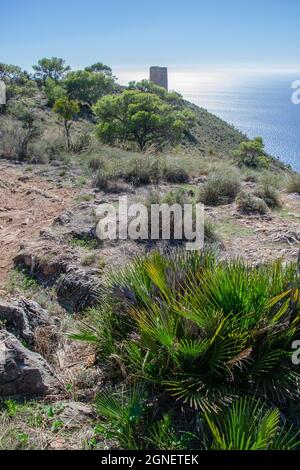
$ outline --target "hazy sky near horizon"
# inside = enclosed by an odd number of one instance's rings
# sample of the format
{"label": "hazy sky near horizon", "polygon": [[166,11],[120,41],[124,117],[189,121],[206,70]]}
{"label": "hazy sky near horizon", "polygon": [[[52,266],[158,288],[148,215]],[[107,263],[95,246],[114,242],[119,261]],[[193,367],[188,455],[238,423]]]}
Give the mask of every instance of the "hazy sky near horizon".
{"label": "hazy sky near horizon", "polygon": [[170,67],[201,67],[226,69],[235,67],[256,68],[279,68],[300,69],[299,52],[299,30],[300,4],[299,0],[150,0],[107,1],[95,0],[12,0],[8,2],[0,0],[0,62],[17,64],[28,70],[41,57],[56,56],[63,57],[74,68],[79,68],[98,61],[103,61],[119,71],[125,68],[141,69],[153,65],[166,65]]}

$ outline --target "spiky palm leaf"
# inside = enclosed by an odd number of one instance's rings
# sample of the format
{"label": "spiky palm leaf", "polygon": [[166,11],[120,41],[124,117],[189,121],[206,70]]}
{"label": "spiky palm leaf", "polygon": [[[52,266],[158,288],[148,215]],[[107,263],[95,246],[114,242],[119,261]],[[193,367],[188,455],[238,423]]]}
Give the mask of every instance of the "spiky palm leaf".
{"label": "spiky palm leaf", "polygon": [[[202,410],[217,409],[225,402],[229,402],[238,395],[248,392],[280,404],[296,396],[300,389],[299,373],[293,368],[290,358],[292,342],[300,336],[299,321],[299,292],[296,286],[298,273],[296,265],[284,266],[278,263],[254,268],[249,267],[240,261],[217,263],[214,258],[205,254],[179,254],[169,257],[157,253],[136,260],[132,267],[119,273],[111,280],[114,292],[122,293],[123,297],[119,308],[110,317],[110,326],[103,324],[103,332],[107,329],[107,344],[113,344],[116,354],[127,371],[143,380],[152,382],[183,403]],[[130,317],[130,328],[118,327],[119,319]]]}
{"label": "spiky palm leaf", "polygon": [[291,428],[289,430],[285,427],[280,428],[280,413],[278,409],[268,409],[263,402],[248,397],[237,400],[231,405],[214,414],[210,414],[206,413],[205,418],[210,430],[210,448],[214,450],[265,450],[269,449],[276,450],[291,450],[299,447],[300,443],[300,434]]}
{"label": "spiky palm leaf", "polygon": [[101,418],[105,418],[109,423],[111,433],[120,443],[125,449],[132,450],[136,450],[139,448],[138,443],[138,427],[143,416],[145,391],[141,385],[137,384],[129,389],[123,388],[120,390],[109,390],[97,396],[96,401],[96,408],[98,413]]}

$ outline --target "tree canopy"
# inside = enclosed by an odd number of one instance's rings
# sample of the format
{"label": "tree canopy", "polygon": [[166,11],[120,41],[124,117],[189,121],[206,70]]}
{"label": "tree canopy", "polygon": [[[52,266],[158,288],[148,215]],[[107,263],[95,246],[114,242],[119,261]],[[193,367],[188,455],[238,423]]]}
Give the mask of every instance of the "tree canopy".
{"label": "tree canopy", "polygon": [[66,89],[68,96],[72,99],[78,100],[81,104],[87,104],[90,106],[94,104],[102,97],[106,94],[111,93],[114,89],[115,83],[113,78],[102,73],[96,73],[90,72],[86,71],[75,71],[69,73],[64,81],[64,85]]}
{"label": "tree canopy", "polygon": [[22,81],[25,77],[26,75],[19,66],[17,66],[10,64],[0,63],[0,80],[1,80],[5,82],[13,82]]}
{"label": "tree canopy", "polygon": [[239,160],[240,163],[246,166],[255,168],[260,167],[264,167],[268,165],[268,160],[265,153],[263,139],[260,137],[256,137],[255,139],[247,141],[242,142],[239,147],[234,153],[235,157]]}
{"label": "tree canopy", "polygon": [[163,88],[148,80],[143,80],[139,82],[133,81],[129,83],[129,90],[136,90],[140,91],[144,93],[151,93],[159,96],[162,100],[167,102],[175,106],[183,106],[183,98],[179,93],[175,92],[169,92]]}
{"label": "tree canopy", "polygon": [[57,82],[51,78],[48,78],[45,83],[45,92],[48,99],[48,105],[53,106],[56,101],[60,98],[63,98],[67,96],[66,91],[63,85],[63,82]]}
{"label": "tree canopy", "polygon": [[71,70],[70,66],[66,65],[65,59],[54,57],[50,58],[43,58],[39,60],[37,65],[32,65],[35,72],[34,78],[41,81],[45,83],[48,78],[52,79],[57,82],[63,78],[67,72]]}
{"label": "tree canopy", "polygon": [[122,94],[114,96],[105,96],[95,105],[93,109],[98,121],[97,131],[99,138],[108,143],[125,142],[135,142],[142,152],[149,145],[154,144],[162,146],[167,143],[173,144],[181,140],[185,131],[192,124],[194,116],[190,111],[184,108],[179,110],[164,101],[158,96],[152,93],[145,93],[138,90],[126,90]]}
{"label": "tree canopy", "polygon": [[63,97],[56,100],[53,108],[53,112],[57,114],[59,118],[63,123],[66,141],[66,146],[68,151],[72,150],[71,149],[71,142],[70,133],[72,122],[78,114],[80,110],[80,107],[77,101],[73,100],[69,100],[67,97]]}
{"label": "tree canopy", "polygon": [[85,71],[95,73],[102,73],[108,76],[112,76],[112,68],[106,65],[101,62],[99,62],[85,68]]}

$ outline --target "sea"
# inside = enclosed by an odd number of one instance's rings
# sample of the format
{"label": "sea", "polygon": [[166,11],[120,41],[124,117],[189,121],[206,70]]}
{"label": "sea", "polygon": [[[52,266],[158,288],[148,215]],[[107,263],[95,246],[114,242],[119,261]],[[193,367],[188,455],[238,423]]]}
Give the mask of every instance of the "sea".
{"label": "sea", "polygon": [[[294,104],[292,98],[296,91],[292,87],[295,81],[300,89],[300,71],[278,70],[208,70],[192,68],[169,68],[169,88],[182,94],[184,98],[206,109],[240,130],[251,138],[261,136],[264,140],[266,151],[292,167],[295,171],[300,171],[300,105]],[[147,77],[147,70],[118,70],[120,77],[120,83],[125,84],[132,80],[139,80]],[[297,95],[300,97],[300,90]]]}

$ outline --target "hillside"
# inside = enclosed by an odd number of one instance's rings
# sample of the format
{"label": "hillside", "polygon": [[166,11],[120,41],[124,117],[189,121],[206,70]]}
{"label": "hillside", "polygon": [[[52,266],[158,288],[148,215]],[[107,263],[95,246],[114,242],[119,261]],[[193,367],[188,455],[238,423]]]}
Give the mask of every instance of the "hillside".
{"label": "hillside", "polygon": [[[13,95],[0,116],[0,240],[1,252],[0,275],[0,340],[3,353],[0,359],[0,449],[193,449],[214,449],[218,444],[211,425],[214,419],[226,432],[231,423],[226,410],[245,425],[255,446],[258,440],[255,432],[271,409],[275,415],[276,430],[266,435],[266,444],[278,449],[298,447],[300,379],[297,370],[288,361],[292,341],[299,336],[298,254],[300,239],[300,177],[265,153],[261,140],[249,141],[245,136],[212,114],[173,95],[154,101],[154,109],[167,114],[170,124],[178,123],[186,109],[193,112],[190,128],[179,126],[180,136],[158,135],[159,146],[151,144],[141,152],[134,141],[119,138],[110,143],[96,134],[96,119],[87,103],[82,104],[70,127],[71,145],[68,150],[61,115],[55,113],[44,88],[32,81]],[[100,240],[97,236],[97,210],[108,203],[118,207],[119,198],[127,196],[129,204],[142,203],[148,208],[153,204],[205,204],[205,250],[187,253],[184,240]],[[121,91],[107,94],[110,108]],[[280,416],[286,416],[290,429],[286,431]],[[237,439],[236,448],[243,445]]]}
{"label": "hillside", "polygon": [[238,147],[241,142],[247,139],[247,137],[232,126],[206,110],[190,103],[186,102],[186,103],[193,111],[196,115],[196,121],[195,126],[192,131],[192,135],[197,139],[199,151],[204,155],[211,153],[216,153],[222,158],[227,157],[231,154],[232,150]]}
{"label": "hillside", "polygon": [[[222,158],[227,158],[231,156],[231,152],[247,137],[233,127],[207,111],[195,105],[186,102],[185,104],[195,113],[196,118],[195,125],[184,142],[183,147],[187,146],[198,151],[200,156],[209,156],[216,155]],[[38,142],[41,145],[44,140],[47,145],[48,138],[62,140],[61,133],[61,127],[57,119],[47,104],[47,98],[43,91],[38,90],[29,97],[23,98],[23,103],[36,113],[39,121],[42,127],[42,135],[32,143],[34,150],[38,152],[33,143]],[[5,146],[4,136],[5,130],[15,126],[19,127],[21,123],[14,114],[14,107],[17,105],[19,98],[15,97],[10,100],[7,113],[0,115],[0,120],[2,137],[0,141],[0,155],[5,158],[11,155],[4,155],[8,150]],[[83,129],[89,131],[93,123],[88,115],[88,119],[79,119],[75,124],[75,129],[80,132]],[[37,156],[43,158],[43,155],[34,155]]]}

